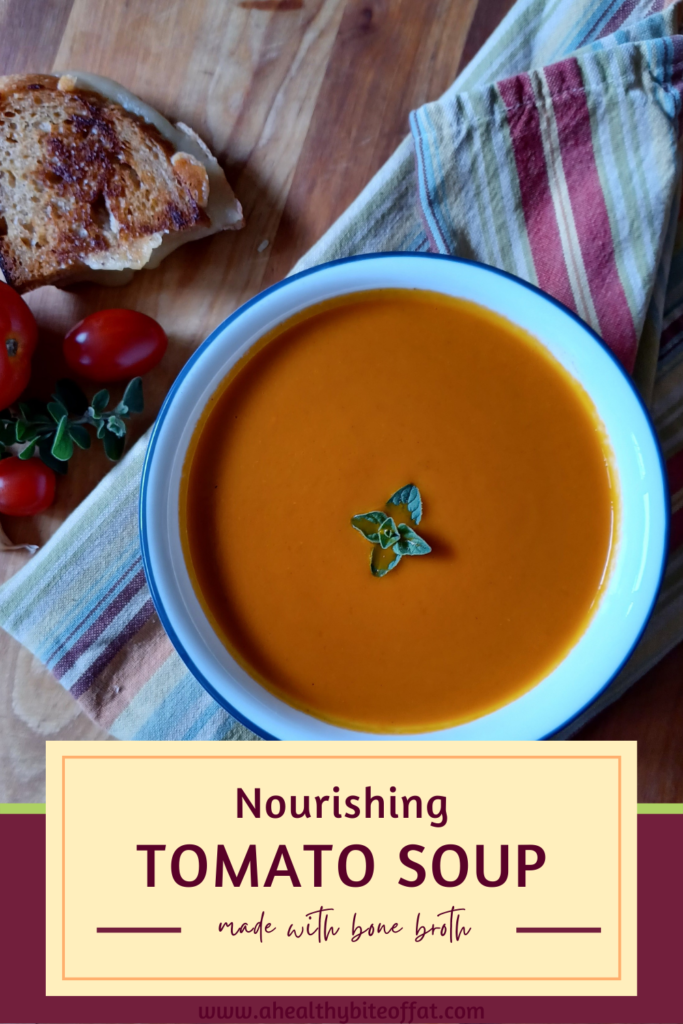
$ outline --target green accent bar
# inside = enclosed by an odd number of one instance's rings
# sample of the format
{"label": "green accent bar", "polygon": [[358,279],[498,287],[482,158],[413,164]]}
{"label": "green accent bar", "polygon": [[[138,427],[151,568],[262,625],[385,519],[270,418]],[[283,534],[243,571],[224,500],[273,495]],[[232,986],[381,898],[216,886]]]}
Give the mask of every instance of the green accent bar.
{"label": "green accent bar", "polygon": [[0,814],[45,814],[46,806],[44,803],[0,803]]}
{"label": "green accent bar", "polygon": [[683,803],[641,804],[639,802],[637,809],[638,814],[683,814]]}
{"label": "green accent bar", "polygon": [[[47,805],[38,803],[0,803],[0,814],[45,814]],[[637,814],[683,814],[683,803],[662,803],[660,804],[638,803],[637,808]]]}

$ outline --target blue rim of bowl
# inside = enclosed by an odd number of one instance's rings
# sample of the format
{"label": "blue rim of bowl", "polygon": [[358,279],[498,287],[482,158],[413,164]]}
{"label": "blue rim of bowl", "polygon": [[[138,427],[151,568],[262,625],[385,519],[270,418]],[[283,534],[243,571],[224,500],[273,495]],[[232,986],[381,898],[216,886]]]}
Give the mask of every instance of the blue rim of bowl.
{"label": "blue rim of bowl", "polygon": [[622,660],[603,686],[571,716],[539,740],[545,740],[566,728],[583,714],[608,687],[624,666],[637,646],[650,619],[662,584],[668,554],[670,531],[670,508],[666,496],[666,468],[658,437],[648,410],[633,382],[611,350],[590,326],[565,305],[535,286],[510,273],[476,261],[440,254],[398,251],[365,254],[342,258],[317,265],[286,278],[262,291],[242,305],[216,327],[185,364],[168,392],[153,426],[142,469],[139,504],[139,527],[143,568],[155,608],[162,624],[177,653],[196,679],[221,707],[239,722],[264,739],[276,741],[280,739],[249,719],[228,702],[199,670],[180,641],[168,618],[151,569],[145,514],[149,469],[160,430],[176,394],[185,378],[206,349],[224,330],[247,310],[269,295],[297,280],[346,263],[389,258],[406,257],[433,260],[441,260],[478,267],[488,273],[511,280],[558,308],[583,328],[584,332],[604,350],[627,384],[639,405],[652,438],[659,462],[660,479],[664,496],[664,540],[657,582],[651,602],[635,640]]}

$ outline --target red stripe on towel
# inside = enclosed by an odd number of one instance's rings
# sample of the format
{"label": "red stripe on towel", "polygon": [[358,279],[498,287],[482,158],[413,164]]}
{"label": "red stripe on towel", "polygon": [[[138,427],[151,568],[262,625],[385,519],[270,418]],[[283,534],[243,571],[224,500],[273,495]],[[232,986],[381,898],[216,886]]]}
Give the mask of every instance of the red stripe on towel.
{"label": "red stripe on towel", "polygon": [[75,665],[78,660],[99,638],[113,621],[139,593],[146,584],[144,573],[141,568],[110,603],[104,606],[100,615],[85,631],[82,635],[62,656],[52,669],[55,676],[60,679]]}
{"label": "red stripe on towel", "polygon": [[498,83],[498,91],[506,107],[508,123],[519,182],[522,205],[539,287],[576,312],[569,277],[565,263],[544,153],[540,125],[540,120],[529,75],[522,74]]}
{"label": "red stripe on towel", "polygon": [[617,267],[608,213],[595,159],[589,110],[579,65],[575,58],[569,58],[546,69],[545,76],[551,94],[558,133],[564,173],[584,264],[602,338],[629,372],[634,368],[638,341],[634,325]]}
{"label": "red stripe on towel", "polygon": [[51,654],[51,660],[59,655],[61,651],[69,647],[70,643],[79,630],[83,628],[87,620],[92,620],[100,608],[106,605],[113,593],[123,585],[127,578],[133,573],[137,572],[141,562],[141,558],[139,555],[134,561],[127,566],[122,576],[114,582],[107,592],[99,599],[95,605],[88,609],[85,619],[80,620],[68,636],[63,639]]}
{"label": "red stripe on towel", "polygon": [[631,15],[638,5],[638,0],[626,0],[626,2],[621,4],[619,8],[602,29],[601,29],[597,38],[603,38],[617,31],[628,17]]}
{"label": "red stripe on towel", "polygon": [[97,677],[122,649],[146,623],[154,613],[154,607],[150,598],[148,599],[133,617],[129,619],[121,630],[102,651],[95,660],[70,688],[71,695],[78,700],[92,685]]}

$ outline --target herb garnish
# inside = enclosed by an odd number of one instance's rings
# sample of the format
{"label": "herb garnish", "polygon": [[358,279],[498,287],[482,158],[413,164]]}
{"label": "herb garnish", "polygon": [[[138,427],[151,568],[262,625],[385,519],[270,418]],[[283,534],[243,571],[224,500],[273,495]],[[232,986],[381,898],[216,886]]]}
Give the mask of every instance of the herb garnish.
{"label": "herb garnish", "polygon": [[388,500],[387,505],[392,505],[399,506],[404,505],[407,509],[411,518],[416,524],[420,523],[422,516],[422,503],[420,493],[417,487],[413,484],[409,484],[395,492]]}
{"label": "herb garnish", "polygon": [[[369,513],[356,515],[351,520],[351,525],[373,544],[370,562],[372,574],[378,577],[384,576],[398,564],[403,556],[424,555],[431,551],[430,545],[405,523],[396,524],[392,516],[380,511],[374,511]],[[395,492],[388,500],[387,506],[391,505],[405,508],[413,522],[419,525],[422,515],[422,503],[419,489],[413,484],[409,484]]]}
{"label": "herb garnish", "polygon": [[68,378],[58,382],[50,401],[46,403],[36,400],[17,403],[18,413],[8,408],[0,413],[0,458],[11,455],[9,447],[14,444],[27,444],[18,457],[24,460],[32,457],[36,451],[43,462],[59,474],[67,473],[67,463],[74,452],[74,445],[87,450],[91,444],[91,437],[86,427],[95,427],[97,438],[103,441],[106,456],[112,461],[118,461],[123,453],[126,431],[126,418],[143,410],[142,380],[137,376],[127,385],[122,399],[112,410],[106,410],[110,400],[109,392],[103,389],[97,392],[90,403],[80,387]]}

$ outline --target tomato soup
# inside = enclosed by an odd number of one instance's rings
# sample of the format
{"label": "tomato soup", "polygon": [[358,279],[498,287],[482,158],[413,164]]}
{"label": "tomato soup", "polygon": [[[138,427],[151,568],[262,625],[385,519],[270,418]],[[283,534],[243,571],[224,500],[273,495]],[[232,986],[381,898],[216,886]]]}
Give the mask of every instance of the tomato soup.
{"label": "tomato soup", "polygon": [[[214,392],[195,431],[184,467],[180,504],[181,535],[190,576],[204,610],[227,648],[252,677],[289,704],[330,722],[368,732],[422,732],[469,721],[506,704],[534,686],[558,664],[586,629],[607,576],[617,517],[616,480],[604,431],[589,397],[538,341],[506,320],[474,304],[423,291],[389,289],[355,294],[312,307],[259,341]],[[371,543],[350,525],[352,517],[375,510],[388,512],[387,498],[409,483],[420,489],[424,512],[416,529],[432,550],[421,557],[406,557],[381,579],[370,572]]]}

